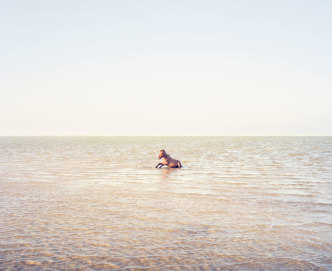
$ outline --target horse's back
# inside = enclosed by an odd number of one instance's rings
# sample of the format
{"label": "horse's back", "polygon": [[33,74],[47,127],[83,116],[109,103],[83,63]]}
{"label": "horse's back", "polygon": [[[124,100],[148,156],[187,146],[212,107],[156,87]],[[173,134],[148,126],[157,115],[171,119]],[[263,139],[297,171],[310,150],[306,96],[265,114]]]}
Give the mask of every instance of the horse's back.
{"label": "horse's back", "polygon": [[177,168],[182,167],[179,165],[181,165],[180,161],[175,159],[172,159],[172,161],[168,163],[168,166],[172,168]]}

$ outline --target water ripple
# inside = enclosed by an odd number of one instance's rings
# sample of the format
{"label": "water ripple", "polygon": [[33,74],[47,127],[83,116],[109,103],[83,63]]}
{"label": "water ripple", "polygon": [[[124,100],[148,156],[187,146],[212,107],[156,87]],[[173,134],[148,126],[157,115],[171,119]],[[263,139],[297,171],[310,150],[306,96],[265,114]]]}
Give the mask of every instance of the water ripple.
{"label": "water ripple", "polygon": [[[162,270],[332,270],[332,264],[332,178],[332,138],[325,137],[148,137],[0,137],[0,239],[0,269],[17,270],[118,270],[142,269]],[[162,145],[184,165],[183,169],[153,168],[158,161],[156,156]]]}

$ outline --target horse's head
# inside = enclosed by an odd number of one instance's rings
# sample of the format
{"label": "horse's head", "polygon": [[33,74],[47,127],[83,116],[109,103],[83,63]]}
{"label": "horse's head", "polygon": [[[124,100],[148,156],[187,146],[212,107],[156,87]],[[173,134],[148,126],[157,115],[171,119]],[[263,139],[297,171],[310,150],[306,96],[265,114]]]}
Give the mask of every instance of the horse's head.
{"label": "horse's head", "polygon": [[164,149],[163,149],[161,150],[160,150],[158,158],[160,159],[165,156],[166,153]]}

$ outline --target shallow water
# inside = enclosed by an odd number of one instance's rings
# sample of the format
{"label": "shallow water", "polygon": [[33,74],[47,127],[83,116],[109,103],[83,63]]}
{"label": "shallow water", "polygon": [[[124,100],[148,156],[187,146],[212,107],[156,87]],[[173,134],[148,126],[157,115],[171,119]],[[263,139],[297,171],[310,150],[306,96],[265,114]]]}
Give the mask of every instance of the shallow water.
{"label": "shallow water", "polygon": [[[0,270],[108,270],[112,269],[197,270],[332,270],[332,137],[98,137],[0,137]],[[155,169],[158,152],[162,147],[175,158],[180,159],[184,167],[180,169]]]}

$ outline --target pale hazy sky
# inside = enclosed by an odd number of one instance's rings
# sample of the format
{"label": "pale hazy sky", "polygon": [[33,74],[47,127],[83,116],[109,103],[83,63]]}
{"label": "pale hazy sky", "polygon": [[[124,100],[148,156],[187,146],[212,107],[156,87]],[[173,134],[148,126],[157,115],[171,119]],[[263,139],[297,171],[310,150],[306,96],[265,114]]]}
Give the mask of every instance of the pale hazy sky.
{"label": "pale hazy sky", "polygon": [[32,1],[0,0],[0,135],[332,135],[332,1],[277,0],[247,1],[172,0],[100,1]]}

